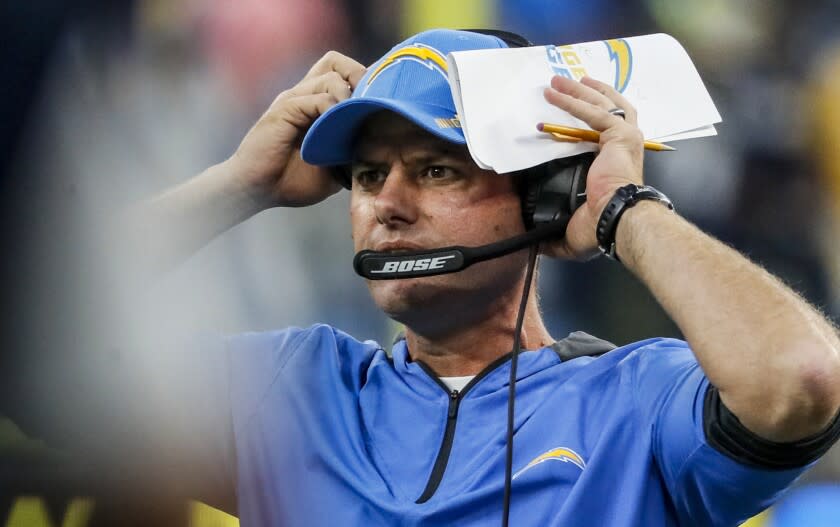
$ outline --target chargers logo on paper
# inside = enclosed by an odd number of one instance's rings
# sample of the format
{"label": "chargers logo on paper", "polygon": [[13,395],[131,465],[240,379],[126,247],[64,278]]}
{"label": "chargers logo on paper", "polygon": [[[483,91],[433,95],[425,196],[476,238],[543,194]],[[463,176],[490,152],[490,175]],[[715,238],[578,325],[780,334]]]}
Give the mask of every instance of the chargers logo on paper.
{"label": "chargers logo on paper", "polygon": [[623,39],[613,39],[604,41],[608,49],[610,60],[615,66],[614,88],[622,94],[629,83],[632,73],[632,52],[629,43]]}
{"label": "chargers logo on paper", "polygon": [[586,464],[581,456],[571,449],[562,447],[558,447],[548,451],[540,455],[532,460],[522,469],[513,475],[511,479],[515,479],[525,472],[537,465],[547,461],[556,461],[573,464],[582,470],[585,468]]}
{"label": "chargers logo on paper", "polygon": [[586,71],[578,54],[571,45],[557,46],[549,45],[545,47],[549,65],[555,74],[561,76],[571,79],[578,80],[586,75]]}
{"label": "chargers logo on paper", "polygon": [[443,54],[434,48],[420,43],[404,47],[394,51],[382,59],[376,68],[372,71],[367,79],[365,91],[370,86],[380,73],[389,67],[402,61],[407,60],[413,61],[419,63],[432,70],[436,71],[448,80],[447,73],[447,63]]}

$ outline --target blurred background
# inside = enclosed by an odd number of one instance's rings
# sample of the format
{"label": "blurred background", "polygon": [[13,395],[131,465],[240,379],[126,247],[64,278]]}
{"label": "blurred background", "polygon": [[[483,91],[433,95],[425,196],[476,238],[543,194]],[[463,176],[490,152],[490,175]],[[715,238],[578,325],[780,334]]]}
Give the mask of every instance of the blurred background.
{"label": "blurred background", "polygon": [[[671,197],[682,214],[774,272],[836,322],[840,312],[840,0],[621,0],[128,0],[90,1],[8,0],[0,5],[0,112],[0,234],[3,311],[0,356],[0,525],[236,525],[236,519],[203,505],[179,499],[162,489],[125,482],[113,464],[79,454],[109,443],[116,458],[132,438],[119,405],[132,394],[111,369],[133,355],[161,358],[154,340],[162,334],[210,331],[223,334],[326,322],[364,339],[389,343],[397,329],[377,311],[352,269],[346,192],[305,210],[268,210],[227,233],[163,279],[137,309],[120,302],[119,271],[100,250],[102,232],[125,210],[227,158],[277,93],[293,85],[324,52],[334,48],[368,65],[406,36],[431,27],[500,28],[518,32],[538,44],[564,44],[658,32],[673,34],[690,53],[723,117],[717,136],[680,142],[676,154],[647,156],[646,179]],[[680,336],[678,331],[644,289],[618,265],[603,259],[586,264],[543,261],[539,287],[547,323],[556,339],[579,329],[620,344],[652,336]],[[835,448],[776,509],[751,521],[751,525],[840,525],[840,449]],[[145,373],[160,376],[144,387],[150,399],[170,379],[153,367]],[[151,402],[145,409],[150,420],[157,414]]]}

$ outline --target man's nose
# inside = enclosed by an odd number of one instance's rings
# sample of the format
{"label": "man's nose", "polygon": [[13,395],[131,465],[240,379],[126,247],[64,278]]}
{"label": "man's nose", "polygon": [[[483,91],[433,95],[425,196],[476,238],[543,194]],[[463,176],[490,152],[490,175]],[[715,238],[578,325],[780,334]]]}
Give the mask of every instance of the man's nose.
{"label": "man's nose", "polygon": [[390,170],[374,201],[375,212],[378,222],[387,226],[399,227],[401,225],[413,224],[417,219],[417,200],[415,183],[404,167],[395,164]]}

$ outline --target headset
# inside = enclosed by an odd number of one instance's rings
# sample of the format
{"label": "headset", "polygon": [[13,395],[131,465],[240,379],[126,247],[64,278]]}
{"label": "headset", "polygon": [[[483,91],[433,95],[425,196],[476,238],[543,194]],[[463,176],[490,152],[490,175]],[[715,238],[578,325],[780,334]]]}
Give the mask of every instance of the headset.
{"label": "headset", "polygon": [[410,278],[450,273],[460,271],[475,263],[509,254],[548,239],[561,238],[572,215],[585,201],[585,188],[588,169],[595,157],[593,153],[584,153],[576,156],[554,160],[522,171],[514,177],[520,179],[520,198],[522,214],[526,232],[508,239],[477,247],[451,246],[437,249],[402,252],[396,254],[364,250],[355,255],[353,265],[357,274],[372,280]]}
{"label": "headset", "polygon": [[[595,157],[593,152],[578,155],[550,161],[518,172],[514,176],[518,182],[525,233],[497,242],[477,247],[452,246],[434,249],[395,253],[364,250],[355,255],[353,265],[356,272],[364,278],[372,280],[399,279],[445,274],[460,271],[475,263],[503,256],[530,247],[529,261],[515,328],[512,350],[508,400],[506,462],[504,489],[502,527],[508,527],[510,509],[516,369],[523,321],[540,241],[562,238],[573,214],[586,200],[586,180],[588,171]],[[492,29],[467,29],[463,30],[498,37],[511,48],[533,46],[531,42],[516,33]],[[346,168],[333,173],[345,188],[350,189],[352,185],[350,173]]]}

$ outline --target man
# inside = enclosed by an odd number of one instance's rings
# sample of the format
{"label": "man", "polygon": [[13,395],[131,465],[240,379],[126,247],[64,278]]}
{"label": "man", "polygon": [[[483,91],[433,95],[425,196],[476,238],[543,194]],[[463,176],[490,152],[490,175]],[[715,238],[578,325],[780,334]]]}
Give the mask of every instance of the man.
{"label": "man", "polygon": [[[518,367],[510,519],[511,525],[735,525],[766,507],[835,441],[840,431],[840,343],[834,327],[776,279],[719,242],[708,237],[656,199],[625,205],[609,240],[621,262],[647,286],[682,330],[687,342],[658,338],[618,348],[579,332],[557,342],[546,331],[534,294],[525,307]],[[449,275],[367,282],[376,304],[407,330],[388,355],[376,342],[361,342],[327,325],[228,338],[225,350],[205,355],[222,387],[205,404],[212,407],[218,426],[202,429],[198,440],[223,468],[218,480],[235,481],[241,522],[256,525],[494,525],[501,521],[504,486],[508,380],[519,296],[524,286],[527,255],[523,250]],[[159,253],[174,260],[257,212],[275,206],[305,206],[319,202],[340,189],[330,165],[349,165],[352,180],[350,217],[355,250],[400,251],[486,244],[524,233],[518,177],[481,170],[470,160],[460,128],[449,126],[456,114],[439,58],[456,50],[507,47],[500,37],[438,29],[405,40],[369,69],[333,51],[324,56],[298,85],[281,94],[243,140],[234,156],[152,202],[147,229],[180,227]],[[613,87],[588,77],[579,82],[555,76],[545,90],[545,99],[601,132],[600,150],[588,173],[586,203],[573,214],[564,237],[542,249],[553,257],[587,259],[599,252],[595,226],[622,186],[643,184],[643,146],[634,108]]]}

